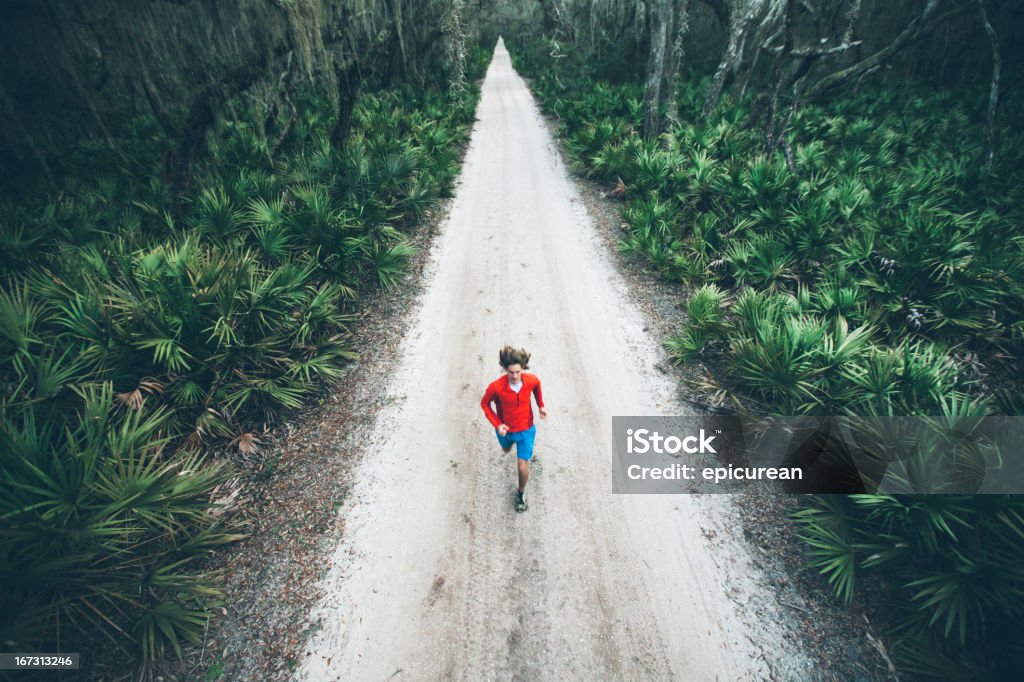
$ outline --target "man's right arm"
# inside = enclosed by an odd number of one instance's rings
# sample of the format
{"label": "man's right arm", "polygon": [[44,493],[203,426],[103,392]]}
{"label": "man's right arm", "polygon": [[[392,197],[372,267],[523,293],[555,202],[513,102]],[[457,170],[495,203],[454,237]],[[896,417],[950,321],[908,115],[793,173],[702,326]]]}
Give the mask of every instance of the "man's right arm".
{"label": "man's right arm", "polygon": [[501,426],[501,421],[491,406],[492,401],[496,399],[497,395],[491,386],[488,387],[481,401],[481,405],[486,417],[493,427],[497,429]]}

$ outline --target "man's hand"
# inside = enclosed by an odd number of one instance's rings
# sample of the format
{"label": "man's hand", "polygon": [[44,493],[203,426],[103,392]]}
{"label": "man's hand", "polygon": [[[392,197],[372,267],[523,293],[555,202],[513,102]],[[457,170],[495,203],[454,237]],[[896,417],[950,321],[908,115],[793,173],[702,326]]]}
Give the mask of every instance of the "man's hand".
{"label": "man's hand", "polygon": [[504,437],[508,433],[509,429],[508,425],[502,424],[498,427],[498,432],[500,436]]}
{"label": "man's hand", "polygon": [[547,419],[548,413],[545,407],[540,407],[539,410],[540,417],[543,419]]}

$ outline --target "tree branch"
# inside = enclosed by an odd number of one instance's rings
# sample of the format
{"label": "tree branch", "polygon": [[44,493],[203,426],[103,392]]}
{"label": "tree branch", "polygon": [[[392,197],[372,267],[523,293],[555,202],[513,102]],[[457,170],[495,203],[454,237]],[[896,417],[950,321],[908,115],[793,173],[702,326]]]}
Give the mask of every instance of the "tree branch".
{"label": "tree branch", "polygon": [[848,67],[833,73],[821,79],[811,86],[805,95],[805,99],[810,100],[848,81],[856,78],[868,71],[875,69],[888,60],[912,42],[934,28],[936,24],[929,24],[928,21],[937,8],[939,0],[928,0],[927,4],[921,14],[913,20],[890,44],[864,59]]}

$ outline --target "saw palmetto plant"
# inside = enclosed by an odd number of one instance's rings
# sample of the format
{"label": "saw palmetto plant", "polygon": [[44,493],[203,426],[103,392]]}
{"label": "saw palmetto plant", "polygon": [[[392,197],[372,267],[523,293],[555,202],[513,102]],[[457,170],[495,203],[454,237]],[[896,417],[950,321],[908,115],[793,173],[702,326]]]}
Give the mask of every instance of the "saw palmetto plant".
{"label": "saw palmetto plant", "polygon": [[[906,377],[899,408],[938,410],[937,396],[966,386],[922,391],[905,388],[916,381],[916,362],[903,353],[943,351],[964,345],[994,359],[1019,346],[1015,324],[1021,313],[1021,240],[1012,227],[1022,214],[1019,195],[1004,179],[1019,176],[1008,151],[1006,168],[981,198],[978,189],[978,165],[966,161],[976,150],[957,141],[980,139],[974,132],[977,122],[954,97],[921,89],[901,97],[885,89],[827,104],[810,104],[797,110],[791,125],[793,156],[764,154],[761,138],[748,126],[746,103],[720,107],[715,116],[701,120],[693,107],[701,98],[683,87],[679,99],[680,122],[655,144],[645,143],[626,114],[635,83],[603,83],[589,75],[550,68],[538,55],[525,52],[515,57],[530,74],[541,100],[552,105],[579,170],[624,189],[613,192],[627,201],[622,213],[630,229],[623,248],[646,256],[659,271],[692,283],[792,292],[805,285],[821,313],[844,319],[852,331],[871,323],[871,347],[899,349]],[[736,225],[732,230],[719,229],[715,241],[689,239],[689,228],[711,215],[719,225]],[[833,376],[828,390],[852,396],[857,388]],[[940,115],[933,102],[943,101],[953,113]],[[871,374],[851,367],[842,374],[852,377]],[[658,211],[673,197],[671,212]],[[719,345],[730,358],[732,345]]]}
{"label": "saw palmetto plant", "polygon": [[154,658],[199,638],[218,593],[196,563],[207,550],[240,538],[231,520],[229,469],[194,452],[169,453],[171,407],[148,404],[146,400],[164,389],[156,380],[141,380],[134,390],[116,394],[111,381],[101,381],[97,362],[76,352],[82,345],[66,328],[67,315],[22,284],[0,294],[0,383],[4,387],[0,410],[0,519],[0,575],[5,586],[5,606],[0,625],[5,640],[27,647],[44,641],[59,647],[62,632],[65,645],[85,645],[88,639],[74,633],[92,633],[132,655]]}
{"label": "saw palmetto plant", "polygon": [[810,564],[821,571],[841,599],[850,601],[860,577],[874,571],[883,571],[904,595],[898,627],[894,634],[899,660],[907,671],[945,679],[998,676],[1019,666],[1024,651],[1005,631],[1024,611],[1020,595],[1024,580],[1024,504],[1013,496],[924,496],[853,495],[819,497],[813,505],[795,513],[800,536],[808,543]]}
{"label": "saw palmetto plant", "polygon": [[[641,121],[623,115],[633,83],[602,84],[586,67],[524,48],[515,56],[544,106],[555,114],[577,170],[614,188],[630,231],[620,246],[645,258],[658,273],[690,284],[684,327],[665,344],[677,362],[705,361],[715,368],[715,396],[743,396],[748,408],[783,414],[940,415],[950,419],[977,417],[998,409],[1020,415],[1019,386],[1008,387],[993,401],[985,388],[1020,376],[1016,363],[1024,350],[1024,256],[1019,228],[1024,212],[1021,135],[1007,129],[997,167],[983,174],[981,123],[971,107],[950,90],[878,86],[826,102],[808,102],[794,111],[785,142],[767,153],[756,108],[740,97],[702,112],[707,79],[681,85],[676,103],[679,119],[655,143],[644,143]],[[853,599],[861,575],[875,570],[897,580],[904,616],[895,633],[897,665],[910,672],[950,679],[994,679],[1022,661],[1020,648],[1005,637],[1024,612],[1021,569],[1024,540],[1021,503],[1011,498],[828,496],[795,514],[809,562],[843,601]],[[905,474],[918,476],[944,463],[923,460]]]}
{"label": "saw palmetto plant", "polygon": [[[219,593],[200,561],[209,550],[241,538],[232,511],[238,485],[230,460],[209,454],[215,448],[248,458],[259,454],[264,426],[299,408],[356,357],[348,333],[362,298],[378,288],[391,289],[403,282],[413,250],[408,232],[453,186],[479,92],[470,88],[457,95],[397,85],[384,90],[367,85],[354,105],[346,139],[331,138],[334,116],[326,99],[300,90],[271,118],[257,97],[228,102],[231,115],[219,116],[189,185],[172,192],[161,160],[167,142],[145,118],[132,128],[141,137],[116,140],[121,149],[84,145],[67,163],[57,194],[6,203],[0,230],[0,525],[1,638],[27,651],[68,644],[77,631],[79,647],[113,646],[119,660],[151,661],[180,654],[187,644],[200,644]],[[488,61],[473,49],[468,76],[479,78]]]}
{"label": "saw palmetto plant", "polygon": [[7,594],[2,625],[5,640],[25,645],[42,639],[56,646],[62,631],[67,644],[80,645],[86,642],[81,633],[100,635],[126,651],[152,658],[180,649],[185,642],[198,642],[218,593],[199,568],[198,559],[210,549],[241,538],[228,520],[229,473],[223,464],[207,461],[196,452],[183,452],[167,457],[166,409],[144,410],[119,407],[110,382],[78,387],[77,412],[39,411],[28,405],[17,408],[5,406],[0,442],[5,454],[0,463],[0,516],[5,520],[0,539],[0,569]]}

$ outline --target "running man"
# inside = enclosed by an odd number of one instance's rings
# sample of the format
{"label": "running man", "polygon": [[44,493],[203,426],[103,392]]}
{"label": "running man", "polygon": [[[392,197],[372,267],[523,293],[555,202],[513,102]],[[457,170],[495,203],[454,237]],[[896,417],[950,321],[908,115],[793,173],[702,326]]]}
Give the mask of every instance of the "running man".
{"label": "running man", "polygon": [[[518,465],[518,491],[514,507],[518,513],[528,509],[524,494],[529,475],[529,463],[533,454],[536,427],[534,423],[531,399],[531,393],[536,400],[541,418],[546,419],[548,414],[543,401],[540,380],[533,373],[525,373],[531,355],[524,350],[506,346],[499,351],[499,361],[505,375],[489,384],[481,401],[481,405],[488,420],[494,427],[500,445],[507,454],[515,443]],[[496,409],[491,408],[493,402]]]}

